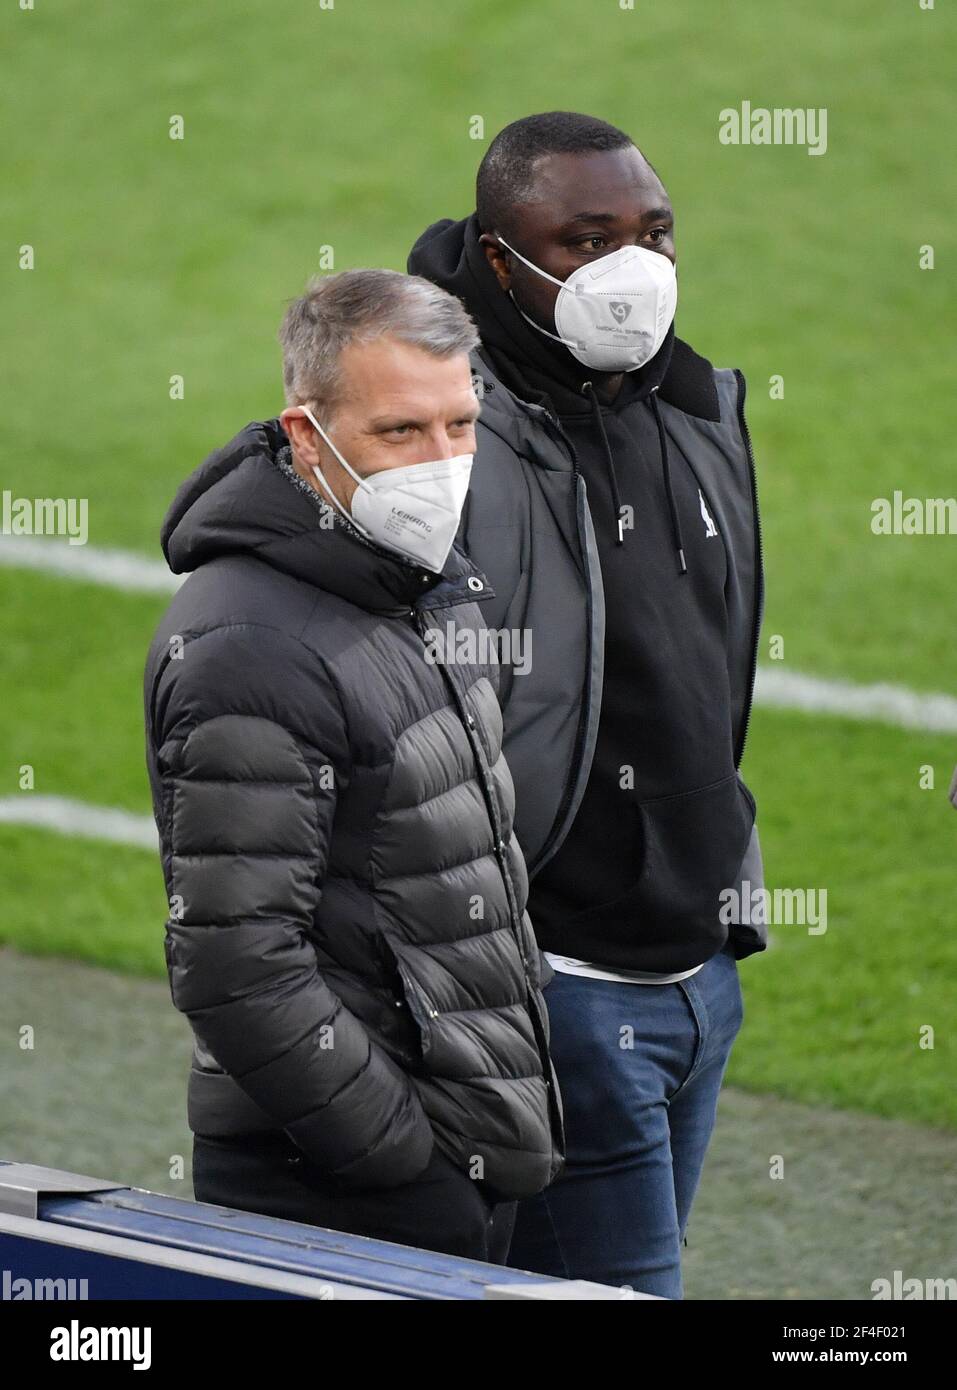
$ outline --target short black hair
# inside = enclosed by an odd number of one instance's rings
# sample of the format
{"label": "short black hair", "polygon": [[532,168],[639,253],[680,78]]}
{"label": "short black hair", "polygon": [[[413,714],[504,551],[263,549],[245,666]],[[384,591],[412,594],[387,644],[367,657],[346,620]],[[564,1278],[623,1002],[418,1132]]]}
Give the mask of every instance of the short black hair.
{"label": "short black hair", "polygon": [[523,117],[502,129],[492,141],[478,169],[476,188],[476,211],[481,232],[491,232],[508,227],[513,206],[530,200],[533,189],[533,164],[540,156],[555,153],[579,153],[617,149],[634,145],[632,138],[620,129],[600,119],[576,112],[555,111]]}

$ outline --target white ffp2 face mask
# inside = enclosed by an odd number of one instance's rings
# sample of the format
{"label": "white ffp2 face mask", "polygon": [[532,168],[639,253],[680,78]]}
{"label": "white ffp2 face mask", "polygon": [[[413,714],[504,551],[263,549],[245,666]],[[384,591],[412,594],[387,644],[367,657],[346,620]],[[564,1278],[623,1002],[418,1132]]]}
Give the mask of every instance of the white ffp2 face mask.
{"label": "white ffp2 face mask", "polygon": [[526,259],[499,235],[498,240],[534,271],[561,287],[554,308],[556,335],[541,327],[516,305],[523,317],[538,331],[564,344],[578,361],[595,370],[611,372],[636,370],[658,353],[674,318],[677,304],[677,280],[673,264],[664,254],[637,246],[625,246],[578,268],[563,282]]}
{"label": "white ffp2 face mask", "polygon": [[398,468],[384,469],[362,478],[355,472],[306,406],[300,407],[357,485],[351,501],[351,514],[342,507],[318,467],[312,470],[338,511],[369,540],[420,564],[436,574],[442,571],[453,543],[468,490],[473,454],[464,454],[445,460],[418,463]]}

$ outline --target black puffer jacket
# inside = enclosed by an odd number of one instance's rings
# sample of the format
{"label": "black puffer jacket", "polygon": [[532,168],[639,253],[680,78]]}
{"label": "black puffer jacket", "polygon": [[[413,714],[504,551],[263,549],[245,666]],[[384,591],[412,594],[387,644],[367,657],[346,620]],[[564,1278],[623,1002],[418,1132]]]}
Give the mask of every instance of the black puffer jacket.
{"label": "black puffer jacket", "polygon": [[[211,457],[181,487],[163,527],[163,547],[173,572],[194,571],[173,599],[152,643],[145,678],[148,765],[170,903],[165,947],[173,1002],[189,1019],[196,1039],[187,1100],[190,1127],[210,1136],[280,1128],[344,1190],[398,1186],[427,1166],[434,1144],[501,1198],[534,1195],[562,1170],[561,1103],[549,1057],[542,961],[525,907],[528,878],[513,832],[513,786],[503,755],[496,667],[466,661],[466,643],[451,634],[482,626],[476,598],[491,592],[485,577],[455,548],[441,578],[371,545],[331,514],[291,469],[286,435],[272,422],[253,424]],[[429,630],[441,631],[454,660],[430,660]]]}

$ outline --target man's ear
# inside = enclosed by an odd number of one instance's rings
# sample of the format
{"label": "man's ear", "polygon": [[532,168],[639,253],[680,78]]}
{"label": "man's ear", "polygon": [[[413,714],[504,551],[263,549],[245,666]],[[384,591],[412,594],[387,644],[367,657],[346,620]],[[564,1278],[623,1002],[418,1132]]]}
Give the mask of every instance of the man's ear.
{"label": "man's ear", "polygon": [[507,293],[510,288],[511,280],[511,274],[507,262],[507,251],[493,234],[484,233],[479,236],[479,242],[482,247],[487,260],[502,290]]}
{"label": "man's ear", "polygon": [[315,429],[299,407],[288,407],[282,411],[279,417],[280,424],[290,440],[294,457],[300,459],[309,466],[319,461],[318,437]]}

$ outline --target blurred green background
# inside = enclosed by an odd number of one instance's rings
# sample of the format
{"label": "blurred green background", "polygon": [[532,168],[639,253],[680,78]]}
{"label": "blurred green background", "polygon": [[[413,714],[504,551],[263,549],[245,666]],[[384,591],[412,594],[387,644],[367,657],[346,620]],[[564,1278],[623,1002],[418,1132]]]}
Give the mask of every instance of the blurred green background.
{"label": "blurred green background", "polygon": [[[332,247],[335,268],[404,265],[409,245],[430,221],[472,211],[475,169],[491,137],[508,121],[537,110],[582,109],[626,128],[657,167],[675,206],[682,293],[677,333],[716,364],[744,370],[762,505],[768,584],[763,657],[774,669],[957,694],[954,536],[873,536],[871,500],[894,494],[945,497],[954,493],[955,168],[952,153],[955,18],[950,5],[923,12],[916,0],[680,1],[622,9],[617,0],[407,0],[239,2],[122,6],[114,0],[38,0],[34,12],[3,7],[3,270],[2,483],[16,495],[89,498],[91,543],[159,559],[159,522],[180,480],[246,423],[282,408],[277,329],[284,308]],[[954,885],[955,816],[945,800],[957,736],[759,707],[752,722],[744,773],[756,795],[769,885],[827,888],[828,933],[772,926],[772,949],[741,964],[747,1012],[728,1081],[756,1098],[857,1112],[898,1122],[901,1155],[920,1148],[918,1125],[957,1135]],[[93,1164],[148,1150],[151,1185],[162,1186],[167,1140],[147,1105],[89,1149],[89,1114],[102,1084],[115,1096],[169,1083],[168,1052],[148,1048],[134,1069],[103,1019],[119,998],[114,975],[77,974],[69,958],[145,979],[136,1019],[171,1016],[162,951],[165,905],[157,858],[148,851],[0,824],[1,955],[23,987],[5,991],[0,1083],[17,1102],[0,1109],[0,1154],[74,1166],[77,1145]],[[140,672],[164,600],[15,568],[0,566],[0,799],[17,796],[20,765],[35,767],[37,792],[147,814]],[[11,1031],[54,1007],[48,989],[32,1001],[20,957],[48,957],[42,979],[84,982],[74,1026],[115,1065],[64,1109],[54,1058],[19,1054]],[[827,108],[828,151],[718,144],[719,111],[747,100],[754,106]],[[179,1074],[162,1104],[168,1131],[184,1143]],[[928,1240],[935,1226],[933,1177],[916,1190]],[[35,247],[35,270],[17,268],[21,245]],[[783,637],[784,662],[766,660],[771,636]],[[918,268],[924,245],[933,246],[936,270]],[[918,1047],[921,1026],[935,1028],[934,1049]],[[169,399],[172,376],[185,378],[184,400]],[[183,117],[185,139],[168,138],[172,116]],[[920,767],[931,766],[937,788],[921,789]],[[784,399],[771,399],[769,379],[784,377]]]}

